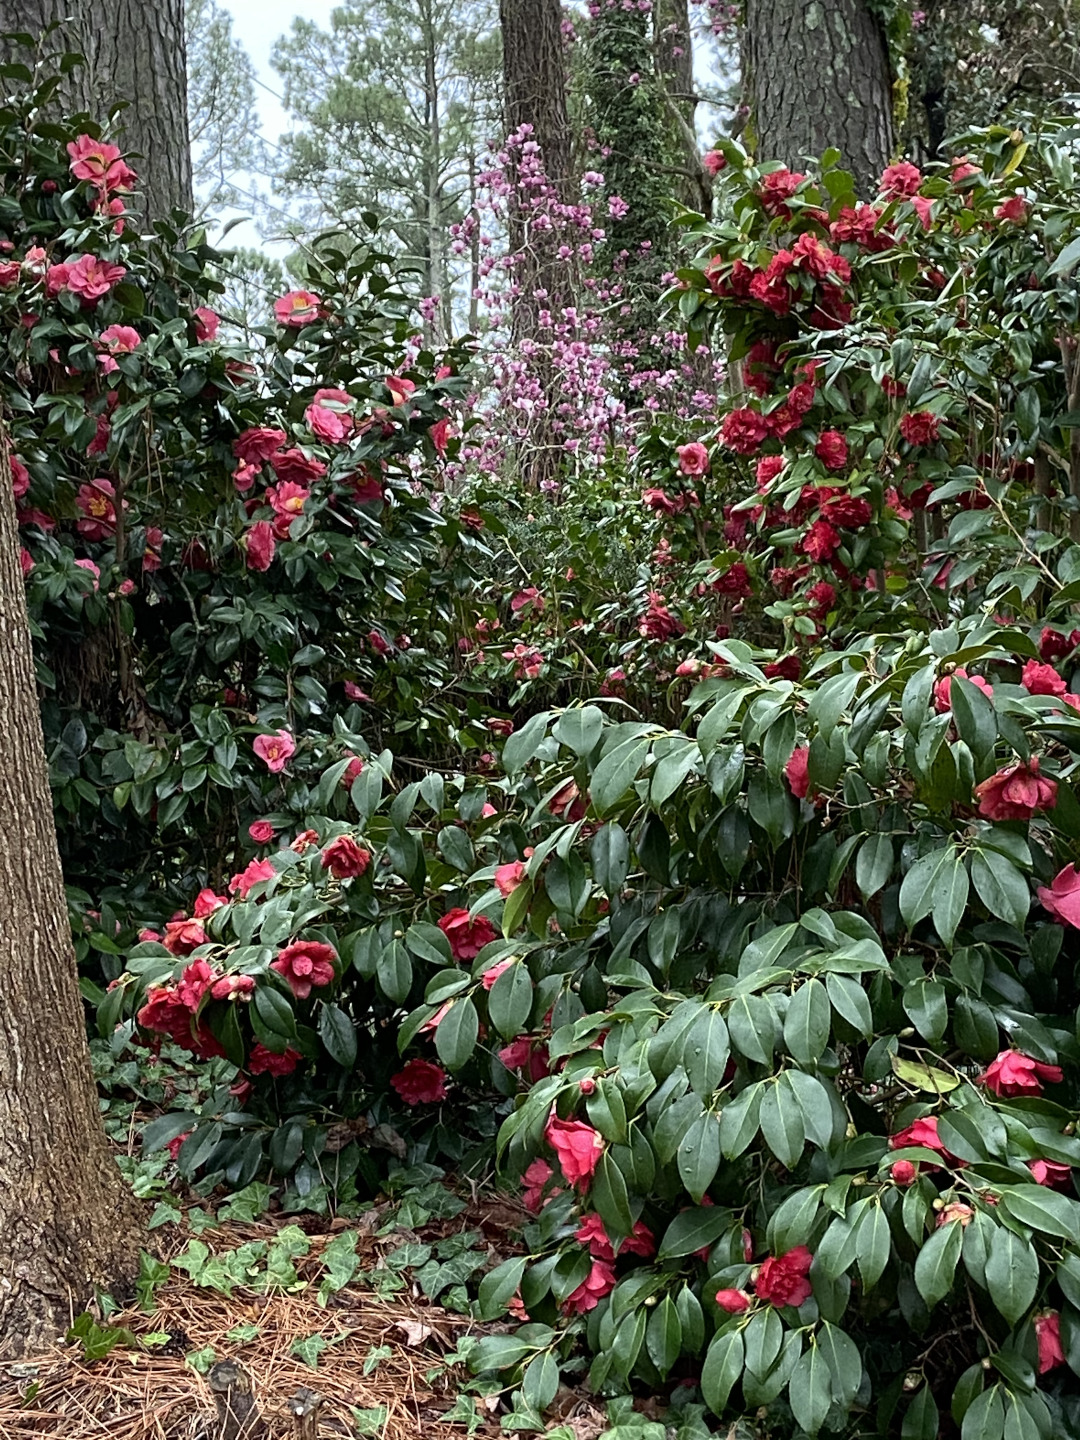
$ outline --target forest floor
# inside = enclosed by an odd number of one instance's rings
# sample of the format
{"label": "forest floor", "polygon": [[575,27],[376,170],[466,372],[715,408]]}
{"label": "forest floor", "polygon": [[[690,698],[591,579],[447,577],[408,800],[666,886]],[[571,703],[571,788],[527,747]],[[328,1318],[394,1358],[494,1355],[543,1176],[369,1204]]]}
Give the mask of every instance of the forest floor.
{"label": "forest floor", "polygon": [[[181,1223],[152,1231],[138,1293],[79,1322],[84,1335],[24,1364],[0,1366],[0,1437],[12,1440],[216,1440],[221,1433],[207,1376],[217,1362],[233,1359],[249,1377],[265,1427],[251,1435],[413,1440],[422,1435],[499,1435],[500,1397],[468,1393],[469,1372],[458,1349],[469,1336],[512,1327],[484,1325],[428,1299],[421,1282],[440,1255],[503,1258],[525,1215],[501,1197],[469,1201],[460,1213],[411,1227],[396,1222],[401,1208],[387,1203],[350,1220],[308,1215],[268,1215],[238,1222],[189,1207]],[[602,1412],[568,1392],[554,1422],[569,1426],[576,1440],[591,1440],[607,1427]],[[302,1429],[289,1404],[305,1389],[322,1397],[316,1428]]]}

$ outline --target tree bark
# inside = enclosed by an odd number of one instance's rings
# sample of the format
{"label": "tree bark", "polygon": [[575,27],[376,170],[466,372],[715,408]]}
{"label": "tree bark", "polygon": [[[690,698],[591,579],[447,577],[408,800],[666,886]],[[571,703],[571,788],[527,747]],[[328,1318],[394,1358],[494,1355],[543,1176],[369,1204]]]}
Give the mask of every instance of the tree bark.
{"label": "tree bark", "polygon": [[91,1297],[94,1288],[128,1280],[135,1269],[142,1226],[139,1212],[107,1148],[92,1078],[55,832],[36,691],[7,446],[0,436],[0,730],[5,742],[5,760],[0,769],[0,953],[2,957],[4,1002],[0,1010],[0,1353],[25,1353],[52,1338]]}
{"label": "tree bark", "polygon": [[[139,153],[132,163],[140,182],[133,206],[150,220],[166,217],[175,206],[190,212],[193,207],[191,158],[188,132],[184,0],[0,0],[0,30],[29,32],[36,37],[48,24],[71,17],[65,40],[53,35],[46,43],[46,52],[73,48],[83,54],[87,63],[70,74],[58,102],[67,111],[87,111],[96,121],[105,122],[110,106],[121,101],[129,102],[117,118],[118,140],[127,151]],[[26,63],[26,51],[16,57]]]}
{"label": "tree bark", "polygon": [[[532,126],[532,138],[539,146],[545,173],[557,197],[565,198],[571,170],[571,141],[567,108],[560,0],[500,0],[499,8],[503,45],[505,132],[511,136],[524,125]],[[547,309],[554,317],[572,298],[568,267],[556,254],[564,239],[557,226],[548,229],[530,223],[530,209],[518,202],[512,189],[509,219],[511,249],[517,260],[513,278],[517,289],[512,318],[514,338],[538,342],[531,360],[544,402],[535,414],[528,446],[519,453],[519,462],[529,483],[536,486],[554,477],[560,467],[562,452],[551,430],[550,415],[558,397],[558,384],[550,356],[551,332],[541,333],[540,313]],[[511,160],[507,179],[514,188],[517,170]]]}
{"label": "tree bark", "polygon": [[711,197],[711,185],[702,165],[695,127],[695,115],[698,102],[693,74],[693,42],[689,14],[689,0],[656,0],[654,16],[654,45],[657,72],[669,113],[669,128],[672,139],[672,156],[679,172],[673,178],[673,188],[678,199],[687,206],[708,213]]}
{"label": "tree bark", "polygon": [[758,158],[765,161],[777,159],[797,170],[807,155],[820,155],[827,147],[837,148],[861,191],[868,192],[889,161],[893,143],[890,69],[884,31],[864,0],[745,0],[744,71]]}

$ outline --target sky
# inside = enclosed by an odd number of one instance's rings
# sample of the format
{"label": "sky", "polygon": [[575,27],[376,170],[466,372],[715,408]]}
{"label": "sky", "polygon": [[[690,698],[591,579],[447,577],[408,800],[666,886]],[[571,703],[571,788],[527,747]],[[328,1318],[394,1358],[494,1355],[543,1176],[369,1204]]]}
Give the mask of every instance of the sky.
{"label": "sky", "polygon": [[[263,137],[274,144],[289,127],[289,120],[279,100],[281,78],[272,67],[270,57],[275,42],[291,28],[293,18],[299,14],[327,29],[332,11],[340,0],[219,0],[220,6],[232,16],[234,35],[244,47],[255,69],[258,83],[256,91]],[[292,248],[278,246],[261,241],[252,223],[245,223],[230,232],[229,244],[258,246],[274,253]]]}

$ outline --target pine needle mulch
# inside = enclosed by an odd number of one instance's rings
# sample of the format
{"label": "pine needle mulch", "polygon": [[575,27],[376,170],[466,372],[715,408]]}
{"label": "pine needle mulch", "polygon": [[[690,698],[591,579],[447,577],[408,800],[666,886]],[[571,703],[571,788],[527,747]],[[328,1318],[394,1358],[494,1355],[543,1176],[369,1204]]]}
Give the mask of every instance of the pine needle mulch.
{"label": "pine needle mulch", "polygon": [[[454,1382],[443,1374],[441,1362],[466,1334],[492,1329],[431,1303],[412,1286],[383,1298],[361,1284],[347,1286],[322,1306],[317,1301],[320,1252],[342,1228],[358,1229],[368,1258],[376,1257],[387,1242],[351,1222],[337,1221],[312,1235],[310,1253],[296,1262],[299,1275],[314,1282],[298,1293],[258,1294],[240,1289],[230,1297],[198,1286],[176,1269],[156,1294],[156,1309],[148,1315],[134,1306],[110,1317],[109,1324],[126,1326],[138,1336],[168,1333],[171,1342],[159,1349],[115,1348],[103,1359],[87,1363],[79,1346],[65,1344],[19,1365],[0,1364],[0,1438],[11,1440],[214,1440],[218,1433],[213,1398],[206,1383],[185,1361],[186,1354],[212,1347],[218,1360],[233,1359],[249,1374],[268,1438],[298,1434],[288,1404],[300,1386],[323,1396],[317,1433],[321,1440],[358,1436],[354,1410],[366,1411],[367,1432],[376,1440],[419,1440],[420,1435],[465,1436],[466,1429],[442,1424],[442,1416],[454,1401]],[[205,1232],[201,1238],[219,1253],[250,1241],[271,1240],[280,1226],[314,1217],[269,1217],[254,1223],[229,1223]],[[455,1222],[478,1221],[495,1252],[511,1227],[510,1207],[497,1202]],[[329,1342],[314,1369],[290,1350],[294,1342],[319,1334]],[[183,1249],[187,1239],[162,1243],[156,1231],[154,1248],[163,1260]],[[239,1325],[259,1326],[257,1337],[239,1344],[227,1334]],[[498,1422],[492,1415],[479,1433],[498,1434]],[[372,1366],[371,1351],[383,1347],[388,1351]]]}

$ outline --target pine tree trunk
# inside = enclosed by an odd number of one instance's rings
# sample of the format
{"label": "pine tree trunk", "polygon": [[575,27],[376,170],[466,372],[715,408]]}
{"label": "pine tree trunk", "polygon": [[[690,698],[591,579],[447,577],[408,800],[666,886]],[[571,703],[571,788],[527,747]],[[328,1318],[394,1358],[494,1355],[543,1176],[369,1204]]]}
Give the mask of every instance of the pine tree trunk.
{"label": "pine tree trunk", "polygon": [[757,156],[762,160],[779,160],[797,170],[807,155],[819,155],[828,147],[838,148],[860,191],[868,193],[890,158],[893,141],[890,68],[884,33],[865,0],[745,0],[744,68]]}
{"label": "pine tree trunk", "polygon": [[[120,100],[130,102],[117,118],[118,144],[142,157],[132,161],[140,182],[133,206],[150,220],[167,216],[172,207],[192,210],[192,177],[186,101],[187,87],[184,0],[0,0],[0,30],[29,32],[36,37],[49,23],[71,17],[72,24],[64,42],[53,36],[46,42],[47,50],[77,49],[88,62],[71,73],[59,100],[65,110],[85,111],[104,124],[109,107]],[[16,56],[25,63],[25,50]]]}
{"label": "pine tree trunk", "polygon": [[4,1001],[0,1009],[0,1353],[25,1353],[56,1336],[92,1295],[93,1289],[129,1279],[136,1265],[142,1225],[138,1207],[124,1185],[106,1146],[90,1064],[55,833],[35,683],[7,446],[0,443],[0,730],[6,750],[0,772],[0,940]]}
{"label": "pine tree trunk", "polygon": [[711,188],[708,177],[702,166],[695,126],[697,99],[693,68],[693,43],[689,15],[689,0],[656,0],[654,11],[654,45],[658,78],[663,89],[672,141],[671,150],[679,172],[673,178],[673,188],[678,199],[687,206],[707,213],[711,202]]}
{"label": "pine tree trunk", "polygon": [[[512,135],[524,125],[532,126],[532,139],[539,145],[547,178],[564,199],[571,168],[571,142],[567,108],[560,0],[500,0],[499,7],[503,46],[504,101],[506,134]],[[562,452],[552,432],[551,412],[558,399],[558,382],[550,358],[551,332],[541,333],[540,310],[549,310],[555,315],[573,300],[567,265],[556,254],[564,238],[557,230],[530,225],[528,208],[516,204],[512,194],[509,216],[511,248],[518,260],[513,279],[518,288],[512,317],[514,338],[539,342],[531,361],[545,405],[536,412],[528,444],[518,456],[527,481],[535,486],[554,478],[560,468]],[[510,163],[508,178],[513,187],[516,168]]]}

